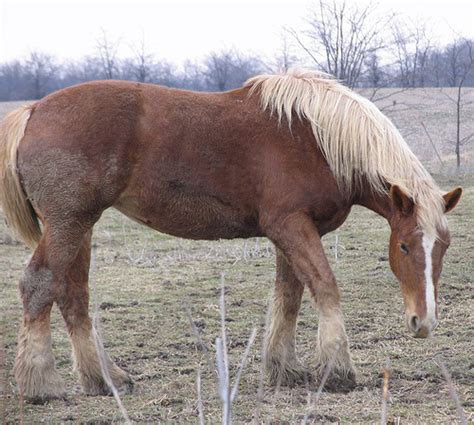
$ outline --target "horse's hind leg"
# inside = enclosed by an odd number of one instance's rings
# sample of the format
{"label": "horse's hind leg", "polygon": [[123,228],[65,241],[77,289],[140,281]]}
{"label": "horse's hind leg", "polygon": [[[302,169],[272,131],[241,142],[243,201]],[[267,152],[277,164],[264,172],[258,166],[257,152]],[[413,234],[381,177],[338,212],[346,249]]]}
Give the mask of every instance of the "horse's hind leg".
{"label": "horse's hind leg", "polygon": [[64,385],[55,368],[55,361],[52,351],[50,325],[50,312],[54,300],[53,277],[52,271],[47,267],[45,255],[45,238],[42,239],[20,281],[20,291],[22,296],[24,308],[24,319],[19,333],[18,350],[14,369],[19,391],[30,401],[35,403],[45,401],[52,398],[59,398],[65,395]]}
{"label": "horse's hind leg", "polygon": [[14,371],[20,392],[29,400],[33,402],[42,402],[49,399],[65,396],[64,386],[55,368],[55,362],[51,347],[50,314],[52,306],[64,280],[65,270],[76,254],[81,236],[80,232],[69,232],[62,229],[53,229],[46,225],[43,236],[26,269],[19,285],[24,309],[24,316],[18,342],[18,351],[15,363]]}
{"label": "horse's hind leg", "polygon": [[[64,289],[56,300],[67,325],[73,349],[74,367],[79,376],[80,382],[86,394],[91,395],[109,394],[110,390],[103,378],[94,340],[95,334],[88,311],[89,296],[88,287],[88,282],[91,248],[91,230],[86,235],[75,259],[67,273]],[[132,382],[126,373],[114,364],[104,352],[104,362],[108,367],[109,374],[116,388],[121,392],[129,392],[132,388]]]}
{"label": "horse's hind leg", "polygon": [[284,385],[292,385],[298,383],[304,382],[306,371],[299,363],[296,358],[295,345],[296,322],[301,303],[304,287],[296,277],[287,260],[281,251],[277,247],[277,267],[271,321],[267,330],[266,345],[266,368],[272,384],[280,383]]}

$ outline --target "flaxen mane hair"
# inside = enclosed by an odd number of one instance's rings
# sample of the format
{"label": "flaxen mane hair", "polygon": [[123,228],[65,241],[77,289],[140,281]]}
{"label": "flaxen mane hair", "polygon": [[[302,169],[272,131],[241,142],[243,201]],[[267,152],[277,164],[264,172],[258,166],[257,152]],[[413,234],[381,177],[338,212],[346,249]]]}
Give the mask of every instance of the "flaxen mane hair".
{"label": "flaxen mane hair", "polygon": [[276,114],[280,121],[285,117],[291,126],[293,115],[310,122],[316,139],[342,191],[350,192],[364,178],[376,192],[387,193],[387,184],[400,186],[405,193],[412,197],[416,205],[419,225],[421,229],[432,235],[437,235],[437,228],[446,226],[444,215],[444,202],[441,192],[431,176],[412,152],[395,126],[373,103],[344,86],[327,74],[310,71],[293,70],[281,75],[262,75],[249,79],[244,86],[250,88],[250,95],[258,91],[261,97],[262,107]]}

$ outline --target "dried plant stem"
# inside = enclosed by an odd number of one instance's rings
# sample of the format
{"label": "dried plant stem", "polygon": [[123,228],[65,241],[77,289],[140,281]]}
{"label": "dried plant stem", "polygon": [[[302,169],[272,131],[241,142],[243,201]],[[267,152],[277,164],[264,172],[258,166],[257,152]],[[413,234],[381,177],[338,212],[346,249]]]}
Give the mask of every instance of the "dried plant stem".
{"label": "dried plant stem", "polygon": [[[283,375],[283,369],[284,368],[280,367],[278,374],[273,400],[272,407],[271,411],[272,413],[276,411],[276,405],[278,398],[280,392]],[[287,353],[285,352],[281,360],[281,365],[285,365],[286,363],[287,357]],[[271,418],[266,422],[269,423],[273,423],[274,421],[272,415]]]}
{"label": "dried plant stem", "polygon": [[216,337],[216,351],[219,386],[219,395],[222,401],[222,421],[224,425],[232,424],[232,404],[235,400],[238,393],[238,389],[243,371],[245,368],[250,351],[256,337],[257,329],[253,329],[247,343],[246,349],[242,357],[234,385],[231,391],[230,384],[230,378],[227,348],[227,340],[225,322],[225,282],[224,275],[222,272],[221,277],[220,315],[221,323],[221,337]]}
{"label": "dried plant stem", "polygon": [[387,425],[387,418],[389,391],[389,382],[391,375],[390,359],[387,359],[386,364],[383,370],[383,388],[382,392],[381,413],[381,425]]}
{"label": "dried plant stem", "polygon": [[124,419],[125,423],[130,424],[132,423],[129,418],[126,408],[123,404],[118,391],[111,378],[108,367],[108,360],[105,351],[100,333],[100,321],[98,304],[97,300],[96,281],[94,277],[96,258],[95,248],[92,249],[91,268],[91,278],[93,281],[93,298],[94,302],[93,331],[92,336],[93,334],[94,343],[99,361],[102,377],[111,390],[121,413]]}
{"label": "dried plant stem", "polygon": [[6,358],[5,351],[4,338],[4,334],[5,328],[3,318],[0,321],[0,423],[6,424],[6,407],[7,387],[5,369],[5,362]]}
{"label": "dried plant stem", "polygon": [[438,358],[434,361],[439,367],[448,385],[450,395],[455,404],[459,421],[459,423],[463,425],[467,425],[467,420],[459,398],[456,391],[455,387],[450,374],[447,368],[442,360]]}
{"label": "dried plant stem", "polygon": [[444,165],[443,161],[429,133],[424,123],[422,122],[420,122],[429,141],[435,152],[437,157],[441,164],[442,165]]}
{"label": "dried plant stem", "polygon": [[316,406],[319,401],[326,382],[330,374],[334,367],[335,361],[340,348],[339,344],[338,344],[335,351],[333,356],[330,360],[326,366],[326,368],[315,396],[315,398],[312,404]]}
{"label": "dried plant stem", "polygon": [[200,347],[205,354],[208,366],[209,371],[212,372],[214,369],[213,360],[212,362],[211,357],[208,349],[201,336],[199,331],[194,322],[192,318],[191,313],[189,306],[190,305],[186,303],[185,305],[184,303],[184,308],[193,333]]}
{"label": "dried plant stem", "polygon": [[228,360],[227,345],[227,341],[225,321],[225,312],[226,314],[225,305],[225,274],[221,272],[221,290],[220,303],[221,335],[223,346],[223,363],[225,368],[227,372],[227,379],[228,377],[228,373],[229,367]]}
{"label": "dried plant stem", "polygon": [[[309,394],[308,406],[310,407],[312,406],[314,410],[318,403],[320,398],[326,382],[330,374],[334,367],[335,360],[340,349],[340,345],[338,344],[334,353],[330,360],[327,364],[323,375],[314,399],[315,400],[311,401],[311,395]],[[302,421],[302,424],[306,424],[308,420],[310,411],[308,409]]]}
{"label": "dried plant stem", "polygon": [[94,342],[99,360],[102,376],[109,387],[110,388],[119,408],[124,420],[127,424],[131,424],[127,411],[124,406],[121,400],[119,393],[112,380],[108,368],[108,363],[101,337],[99,332],[99,324],[96,315],[94,321],[95,332],[93,332]]}
{"label": "dried plant stem", "polygon": [[307,393],[307,410],[303,419],[301,422],[302,425],[305,425],[307,422],[309,415],[309,414],[311,407],[311,398],[312,400],[311,391],[309,385],[308,375],[305,372],[305,386]]}
{"label": "dried plant stem", "polygon": [[270,325],[271,315],[271,301],[270,298],[267,302],[267,306],[265,318],[264,331],[264,337],[262,343],[262,347],[261,354],[262,362],[260,367],[259,382],[257,393],[257,404],[255,409],[255,413],[253,422],[258,425],[259,421],[260,413],[264,397],[264,388],[265,368],[267,357],[267,350],[266,350],[268,339],[268,329]]}
{"label": "dried plant stem", "polygon": [[236,378],[231,394],[231,402],[233,402],[237,395],[240,382],[243,371],[246,365],[249,354],[252,346],[255,340],[257,332],[257,328],[254,327],[247,343],[246,349],[243,355],[238,372]]}
{"label": "dried plant stem", "polygon": [[224,359],[224,352],[225,348],[223,346],[222,340],[218,337],[216,341],[217,366],[219,377],[219,395],[221,399],[222,403],[222,424],[227,425],[231,423],[231,410],[230,395],[228,381],[228,371],[225,366]]}
{"label": "dried plant stem", "polygon": [[200,366],[198,366],[197,375],[196,385],[197,389],[197,394],[198,400],[197,404],[198,408],[199,421],[200,425],[204,425],[205,423],[205,419],[204,415],[202,398],[201,385],[201,370]]}
{"label": "dried plant stem", "polygon": [[227,425],[231,423],[231,405],[229,381],[229,370],[227,350],[227,341],[225,323],[225,276],[222,272],[221,277],[220,315],[221,327],[221,338],[217,337],[216,340],[217,367],[219,376],[219,395],[222,401],[222,420],[224,425]]}

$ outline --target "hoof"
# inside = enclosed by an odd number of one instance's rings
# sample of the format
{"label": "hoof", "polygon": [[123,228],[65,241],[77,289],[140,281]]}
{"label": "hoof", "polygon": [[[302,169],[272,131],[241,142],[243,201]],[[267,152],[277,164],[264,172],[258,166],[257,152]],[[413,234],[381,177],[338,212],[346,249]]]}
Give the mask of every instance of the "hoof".
{"label": "hoof", "polygon": [[[89,396],[112,395],[112,391],[105,381],[102,376],[82,376],[81,383],[85,394]],[[114,376],[112,378],[114,385],[120,395],[129,394],[133,392],[134,383],[128,375],[122,370],[117,368],[114,372]]]}
{"label": "hoof", "polygon": [[132,379],[130,378],[128,374],[126,374],[126,376],[124,380],[117,384],[115,384],[118,391],[120,395],[132,394],[134,387],[134,383]]}
{"label": "hoof", "polygon": [[65,387],[63,382],[56,370],[52,369],[48,370],[47,373],[40,373],[37,368],[31,367],[22,367],[17,364],[15,368],[15,374],[19,392],[27,403],[34,404],[44,404],[51,400],[60,399],[66,399],[66,394]]}
{"label": "hoof", "polygon": [[278,360],[273,360],[267,367],[267,371],[270,383],[273,386],[279,386],[277,385],[292,387],[300,385],[304,385],[308,382],[312,382],[313,378],[310,372],[296,361],[282,365]]}
{"label": "hoof", "polygon": [[31,404],[40,405],[45,404],[50,401],[60,399],[66,399],[66,393],[64,385],[61,379],[57,376],[55,380],[51,380],[50,382],[43,382],[41,386],[31,386],[23,387],[19,384],[19,391],[23,393],[24,401]]}
{"label": "hoof", "polygon": [[44,394],[32,396],[25,396],[25,402],[26,402],[33,405],[42,405],[46,404],[51,401],[56,400],[66,400],[67,398],[66,393],[65,391],[54,394]]}
{"label": "hoof", "polygon": [[[355,389],[357,384],[356,379],[356,375],[355,370],[351,368],[352,369],[336,369],[332,370],[329,374],[323,388],[328,392],[337,393],[347,393]],[[320,372],[318,374],[320,378],[320,383],[324,376],[325,368],[319,368]]]}

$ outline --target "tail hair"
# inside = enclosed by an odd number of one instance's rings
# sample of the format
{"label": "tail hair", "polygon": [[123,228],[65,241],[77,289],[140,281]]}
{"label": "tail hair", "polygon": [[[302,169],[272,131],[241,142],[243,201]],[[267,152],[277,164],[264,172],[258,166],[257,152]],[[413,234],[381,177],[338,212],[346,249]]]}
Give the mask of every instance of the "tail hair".
{"label": "tail hair", "polygon": [[3,210],[7,223],[13,234],[23,241],[27,245],[32,248],[36,247],[41,237],[41,230],[38,218],[22,187],[17,166],[17,153],[18,147],[25,134],[26,127],[32,111],[32,105],[25,105],[9,113],[6,117],[0,124],[0,205]]}

